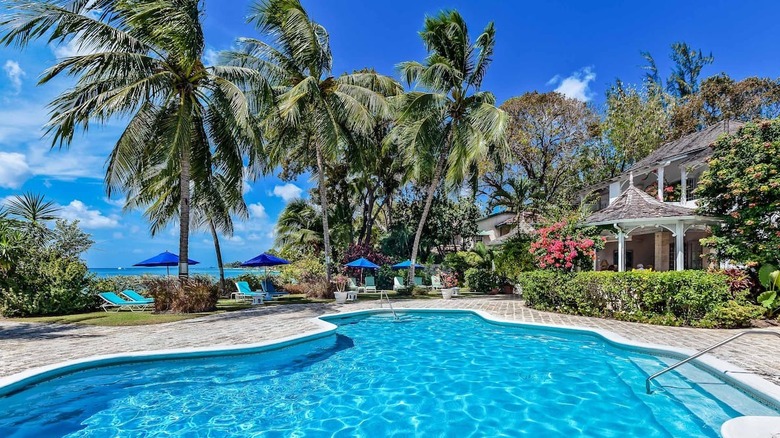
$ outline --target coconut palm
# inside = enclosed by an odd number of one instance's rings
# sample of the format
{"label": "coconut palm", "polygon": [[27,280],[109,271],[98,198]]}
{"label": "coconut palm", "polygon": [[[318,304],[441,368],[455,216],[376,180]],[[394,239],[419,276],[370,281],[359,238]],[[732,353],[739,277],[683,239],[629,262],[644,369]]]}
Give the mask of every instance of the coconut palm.
{"label": "coconut palm", "polygon": [[58,218],[57,212],[61,209],[52,201],[47,201],[43,195],[29,192],[22,195],[15,195],[6,201],[6,209],[3,213],[3,218],[7,215],[15,216],[32,224],[41,224]]}
{"label": "coconut palm", "polygon": [[302,248],[306,247],[316,249],[322,249],[323,243],[323,239],[321,211],[314,205],[304,199],[296,199],[289,202],[281,212],[276,225],[276,239],[275,246],[283,250],[286,248]]}
{"label": "coconut palm", "polygon": [[[322,211],[328,211],[326,168],[327,162],[336,158],[354,135],[370,135],[377,118],[390,116],[391,108],[384,96],[399,94],[402,88],[395,80],[371,71],[362,71],[337,77],[332,76],[332,57],[328,34],[325,28],[311,19],[298,0],[262,0],[253,5],[249,18],[266,40],[247,38],[239,40],[240,50],[223,54],[231,65],[253,68],[268,78],[275,86],[277,110],[266,117],[263,124],[268,145],[268,171],[272,171],[282,164],[289,173],[300,173],[311,169],[318,181],[319,203]],[[328,214],[321,214],[326,267],[330,266],[331,248]],[[326,269],[329,281],[330,269]]]}
{"label": "coconut palm", "polygon": [[[460,185],[473,169],[473,163],[485,158],[492,147],[501,147],[505,143],[504,134],[507,118],[504,112],[495,106],[496,99],[490,92],[479,91],[492,57],[495,40],[494,23],[489,23],[472,45],[465,21],[457,11],[444,11],[433,17],[426,17],[423,30],[419,33],[429,54],[423,63],[412,61],[400,63],[398,67],[406,84],[421,89],[406,94],[398,98],[397,124],[393,132],[395,141],[405,149],[405,159],[412,168],[419,184],[428,183],[426,200],[413,242],[411,260],[416,261],[422,231],[430,211],[433,198],[443,179]],[[409,272],[409,282],[414,278],[414,262]]]}
{"label": "coconut palm", "polygon": [[[102,124],[116,117],[128,121],[109,158],[105,180],[109,197],[115,192],[129,190],[159,181],[159,176],[178,177],[179,252],[180,256],[179,277],[188,277],[187,267],[192,181],[198,186],[206,183],[210,157],[214,151],[222,151],[224,163],[231,162],[221,170],[232,178],[242,171],[241,158],[249,155],[250,162],[255,159],[256,132],[250,115],[270,92],[263,77],[255,70],[232,66],[205,67],[201,60],[205,45],[201,22],[203,1],[195,0],[51,0],[35,2],[12,0],[5,3],[7,12],[0,22],[0,44],[23,46],[39,39],[52,43],[70,42],[80,49],[80,54],[59,60],[43,74],[40,83],[46,83],[59,76],[76,77],[76,84],[51,101],[51,117],[46,129],[54,147],[69,147],[76,132],[85,131],[94,123]],[[242,89],[252,89],[258,92],[248,98]]]}

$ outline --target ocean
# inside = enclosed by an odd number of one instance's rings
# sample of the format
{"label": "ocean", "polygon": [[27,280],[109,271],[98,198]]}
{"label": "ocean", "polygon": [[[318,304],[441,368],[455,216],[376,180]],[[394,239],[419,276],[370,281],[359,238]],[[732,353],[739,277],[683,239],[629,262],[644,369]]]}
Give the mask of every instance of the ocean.
{"label": "ocean", "polygon": [[[116,268],[89,268],[89,271],[100,277],[129,276],[149,275],[162,276],[168,275],[165,267],[118,267]],[[225,277],[228,278],[248,273],[259,275],[265,275],[264,269],[260,268],[225,268]],[[220,276],[218,267],[210,267],[190,266],[189,271],[190,275],[207,275],[216,279]],[[177,267],[170,267],[170,275],[176,276],[178,271]],[[279,271],[269,270],[268,275],[277,275]]]}

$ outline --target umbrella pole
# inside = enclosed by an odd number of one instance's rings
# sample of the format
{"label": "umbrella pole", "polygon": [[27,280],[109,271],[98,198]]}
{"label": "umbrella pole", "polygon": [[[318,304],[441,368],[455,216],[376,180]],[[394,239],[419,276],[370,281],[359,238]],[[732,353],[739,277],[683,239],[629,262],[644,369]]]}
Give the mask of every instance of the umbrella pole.
{"label": "umbrella pole", "polygon": [[169,269],[170,267],[166,265],[167,276],[171,276],[170,275]]}

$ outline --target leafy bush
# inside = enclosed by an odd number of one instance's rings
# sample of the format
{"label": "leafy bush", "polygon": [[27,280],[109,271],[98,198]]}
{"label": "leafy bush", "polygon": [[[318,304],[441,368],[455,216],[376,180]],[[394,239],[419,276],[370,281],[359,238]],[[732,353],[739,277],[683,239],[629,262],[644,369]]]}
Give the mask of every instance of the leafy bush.
{"label": "leafy bush", "polygon": [[531,243],[529,249],[534,256],[539,268],[571,271],[577,267],[585,269],[590,268],[595,257],[596,251],[604,248],[605,238],[598,236],[598,231],[593,227],[581,227],[574,223],[567,220],[563,220],[539,229],[537,239]]}
{"label": "leafy bush", "polygon": [[608,271],[569,273],[558,271],[535,271],[518,275],[517,280],[522,288],[526,304],[534,308],[588,316],[613,317],[618,319],[648,322],[659,322],[671,325],[690,324],[703,318],[732,298],[727,278],[724,274],[699,271],[662,272],[636,271],[618,273]]}
{"label": "leafy bush", "polygon": [[151,277],[149,276],[127,275],[129,276],[116,276],[93,279],[90,288],[98,292],[113,292],[122,291],[128,289],[141,293],[146,290],[145,279]]}
{"label": "leafy bush", "polygon": [[406,286],[408,287],[403,287],[396,290],[396,294],[399,296],[411,296],[413,292],[414,287],[410,287]]}
{"label": "leafy bush", "polygon": [[396,274],[392,267],[389,263],[385,265],[381,265],[377,271],[376,280],[376,286],[378,290],[391,290],[393,286],[393,279]]}
{"label": "leafy bush", "polygon": [[493,289],[498,287],[499,279],[497,275],[488,269],[483,269],[471,268],[466,271],[465,275],[466,285],[471,291],[488,293]]}
{"label": "leafy bush", "polygon": [[739,328],[750,327],[752,320],[759,318],[763,315],[764,309],[760,306],[740,303],[735,300],[730,300],[720,305],[707,314],[703,319],[694,324],[699,327],[712,328]]}
{"label": "leafy bush", "polygon": [[145,280],[147,291],[154,300],[155,311],[160,312],[189,313],[207,312],[215,310],[219,295],[219,290],[216,284],[208,276],[194,276],[182,281],[176,277],[150,277]]}
{"label": "leafy bush", "polygon": [[500,276],[510,278],[514,278],[522,272],[533,271],[536,267],[534,257],[530,250],[530,245],[533,239],[529,236],[524,234],[517,234],[503,244],[495,258],[495,272]]}
{"label": "leafy bush", "polygon": [[290,264],[281,266],[279,270],[280,272],[279,278],[283,284],[294,283],[317,283],[325,281],[325,267],[323,262],[317,257],[309,256],[300,259]]}

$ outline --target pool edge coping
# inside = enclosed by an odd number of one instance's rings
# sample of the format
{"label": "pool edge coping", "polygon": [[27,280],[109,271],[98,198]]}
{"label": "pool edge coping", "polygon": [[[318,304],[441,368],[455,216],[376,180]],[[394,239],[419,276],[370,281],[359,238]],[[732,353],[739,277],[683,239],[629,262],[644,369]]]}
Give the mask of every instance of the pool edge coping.
{"label": "pool edge coping", "polygon": [[[46,380],[66,374],[100,366],[116,365],[131,362],[155,360],[197,358],[230,354],[247,354],[278,349],[316,339],[335,333],[338,326],[327,320],[367,314],[390,313],[390,308],[374,308],[327,314],[306,318],[318,328],[295,335],[256,343],[245,344],[138,351],[92,356],[36,367],[0,378],[0,397],[4,397]],[[398,309],[398,313],[471,313],[490,323],[594,335],[613,345],[652,354],[659,354],[681,359],[696,353],[690,349],[634,341],[610,330],[577,326],[518,321],[498,317],[488,312],[476,309],[409,308]],[[737,387],[775,408],[780,410],[780,387],[758,375],[710,354],[706,354],[693,361],[703,369]]]}

